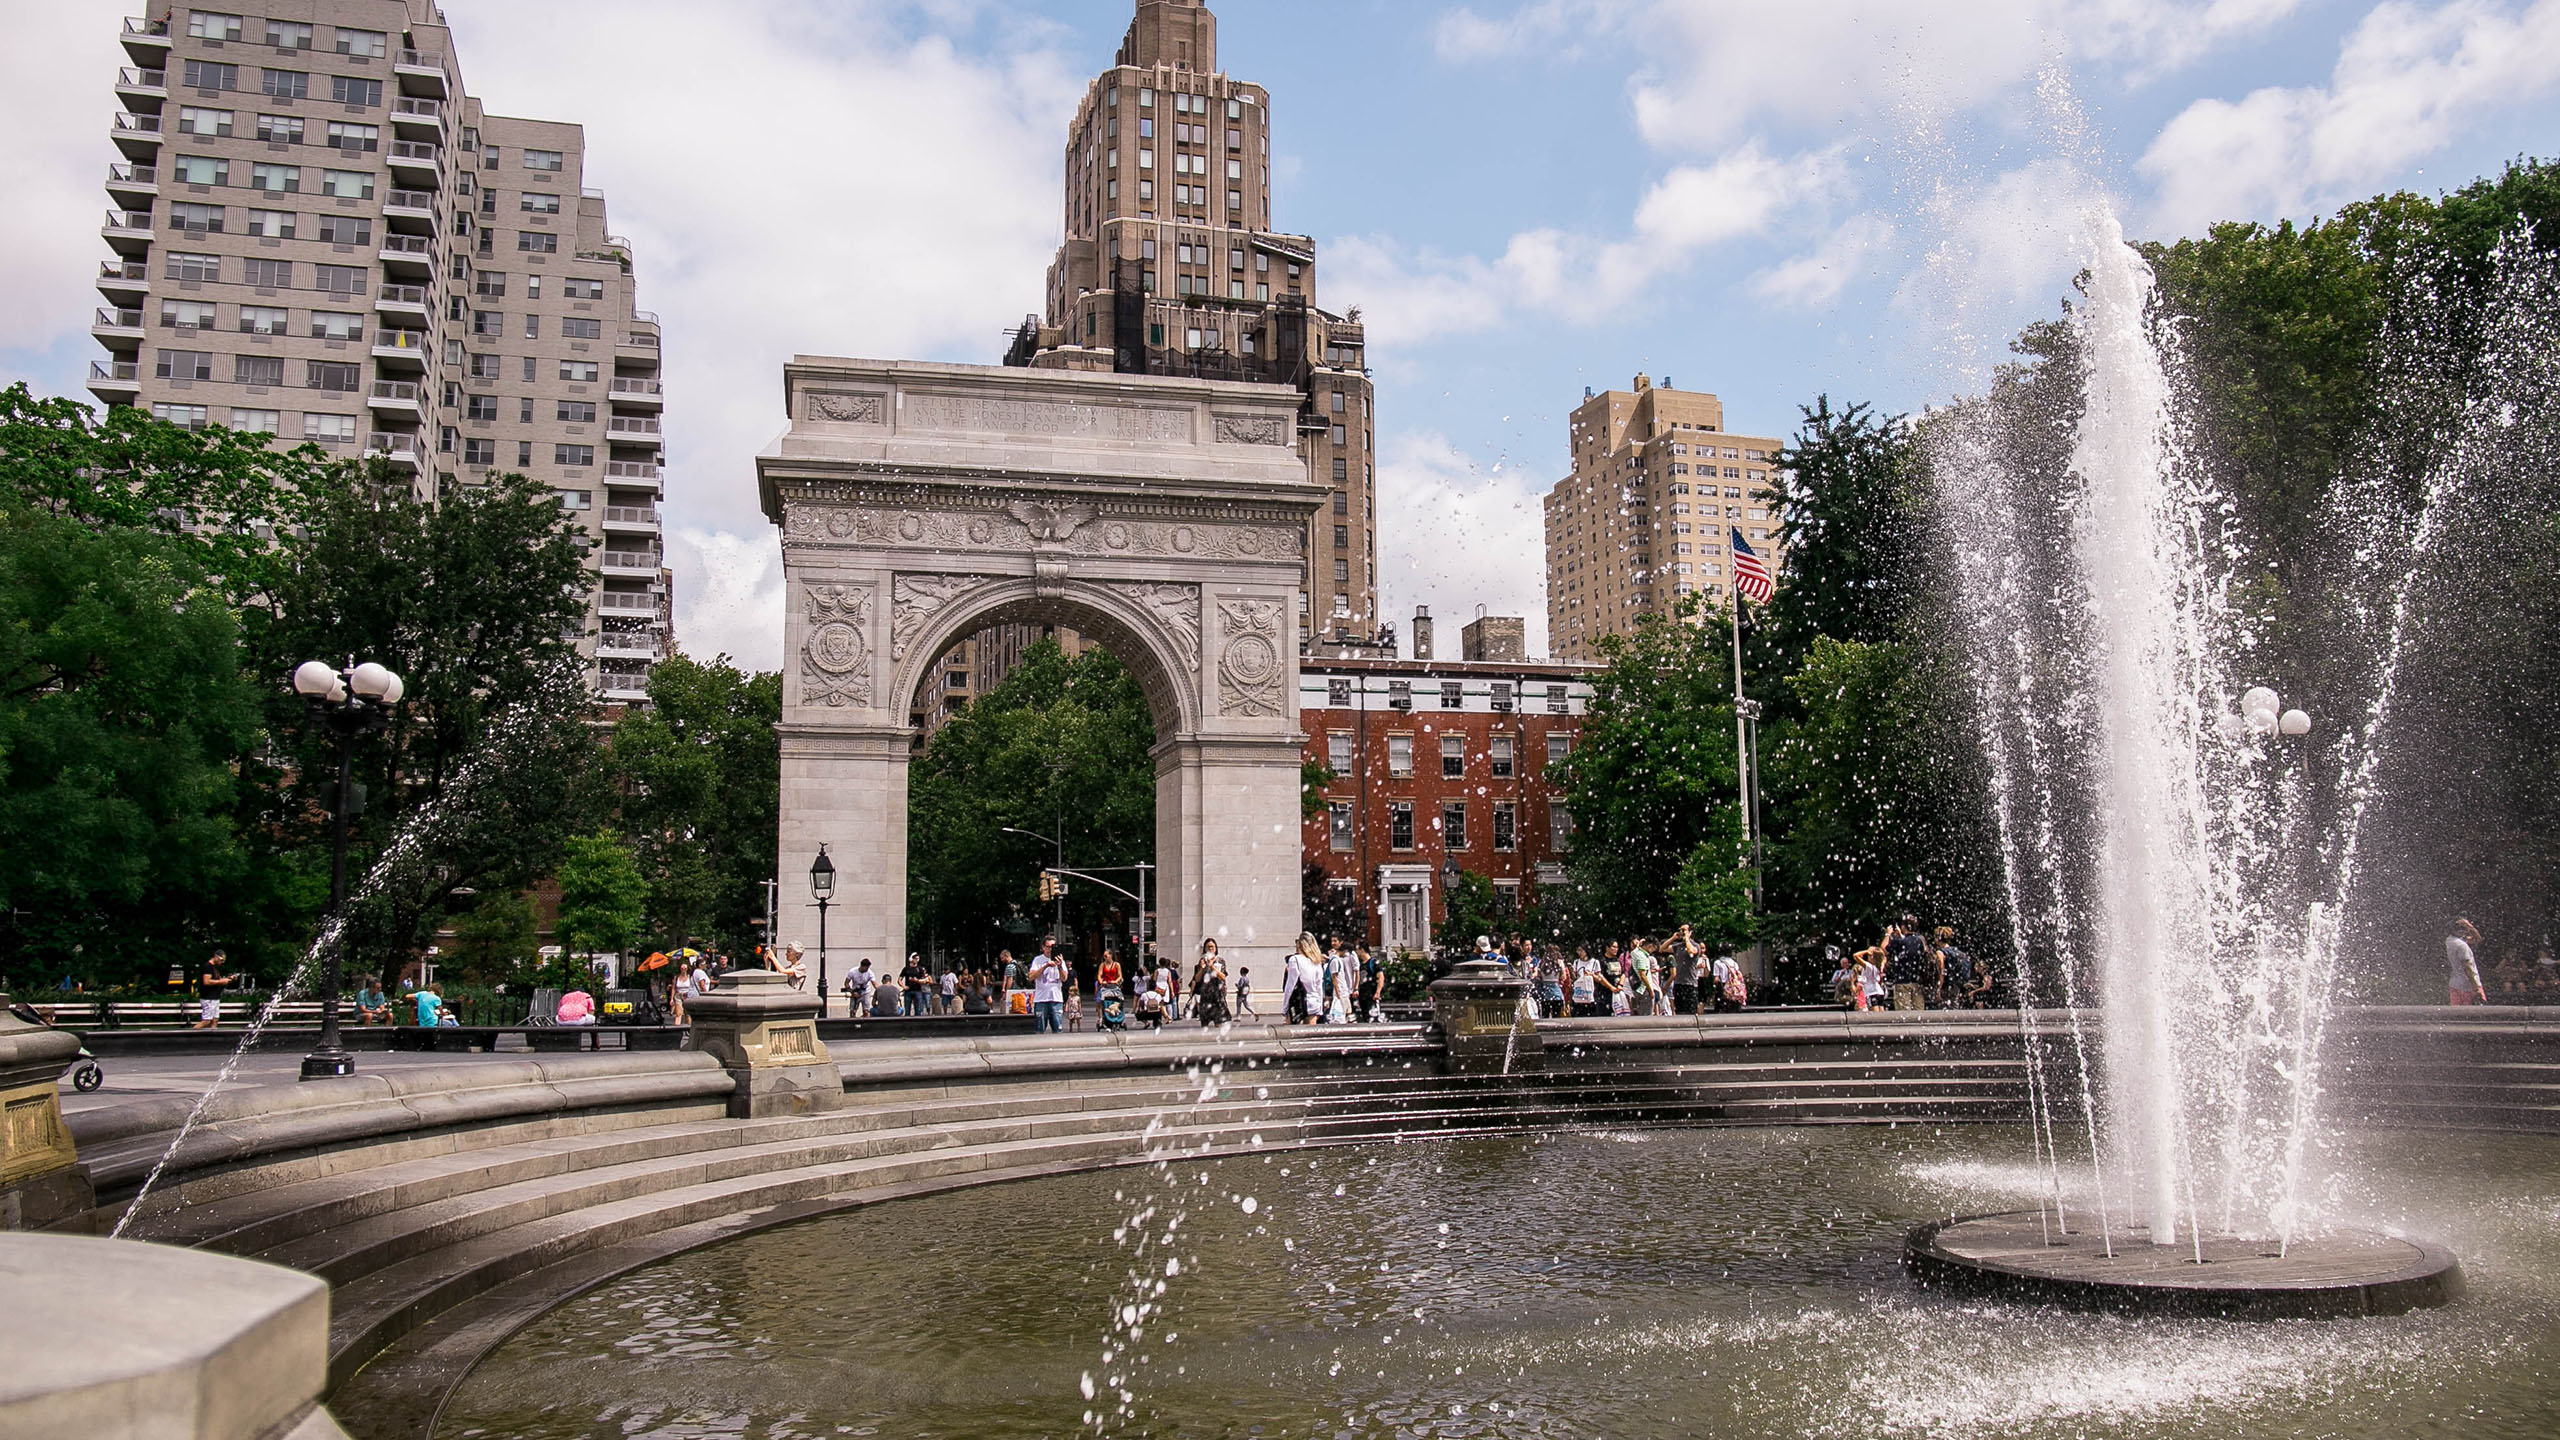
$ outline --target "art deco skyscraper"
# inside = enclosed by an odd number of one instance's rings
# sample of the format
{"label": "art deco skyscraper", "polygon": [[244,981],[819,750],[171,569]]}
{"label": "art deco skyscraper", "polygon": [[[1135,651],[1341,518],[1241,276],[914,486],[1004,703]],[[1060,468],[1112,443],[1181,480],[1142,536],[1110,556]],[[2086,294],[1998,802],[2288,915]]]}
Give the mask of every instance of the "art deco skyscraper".
{"label": "art deco skyscraper", "polygon": [[1071,125],[1065,152],[1064,239],[1048,274],[1046,316],[1027,318],[1006,358],[1008,364],[1282,384],[1301,393],[1298,438],[1310,478],[1330,490],[1330,502],[1309,525],[1301,606],[1307,635],[1364,639],[1378,633],[1373,395],[1360,322],[1317,308],[1314,242],[1273,228],[1271,200],[1271,98],[1265,89],[1219,70],[1216,16],[1199,0],[1137,0],[1135,16],[1113,64],[1091,83]]}
{"label": "art deco skyscraper", "polygon": [[593,609],[585,643],[599,692],[612,701],[640,700],[646,668],[671,648],[669,577],[663,565],[657,502],[662,482],[659,324],[634,306],[631,246],[609,230],[602,191],[582,186],[583,132],[577,125],[490,115],[464,89],[451,37],[433,0],[291,0],[250,15],[157,3],[126,23],[110,137],[122,157],[111,166],[95,334],[110,357],[93,365],[89,389],[108,405],[140,405],[177,424],[227,426],[385,460],[430,499],[499,471],[522,471],[554,489],[569,522],[590,532]]}

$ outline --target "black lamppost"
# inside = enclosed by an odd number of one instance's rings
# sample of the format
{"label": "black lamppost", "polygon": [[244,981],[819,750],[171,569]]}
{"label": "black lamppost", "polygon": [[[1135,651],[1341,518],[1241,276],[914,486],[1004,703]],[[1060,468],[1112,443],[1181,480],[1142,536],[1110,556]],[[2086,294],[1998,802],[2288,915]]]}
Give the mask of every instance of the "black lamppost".
{"label": "black lamppost", "polygon": [[823,842],[809,872],[811,889],[819,912],[817,994],[821,1002],[820,1015],[825,1015],[828,1001],[827,978],[827,937],[826,918],[835,885],[836,872]]}
{"label": "black lamppost", "polygon": [[311,717],[337,731],[340,749],[334,815],[330,914],[338,932],[328,946],[321,996],[321,1033],[315,1049],[303,1059],[300,1072],[303,1080],[351,1075],[354,1061],[340,1040],[339,1011],[346,918],[346,857],[352,789],[352,747],[356,737],[381,727],[405,691],[400,677],[378,663],[356,664],[351,655],[342,669],[315,660],[300,665],[292,677],[294,691],[305,699]]}

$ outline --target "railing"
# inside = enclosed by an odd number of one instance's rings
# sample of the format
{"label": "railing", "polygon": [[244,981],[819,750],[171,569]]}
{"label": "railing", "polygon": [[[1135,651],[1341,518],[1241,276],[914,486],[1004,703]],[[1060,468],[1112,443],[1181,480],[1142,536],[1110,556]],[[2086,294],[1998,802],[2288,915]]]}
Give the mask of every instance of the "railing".
{"label": "railing", "polygon": [[110,164],[109,185],[157,185],[156,166],[119,162]]}
{"label": "railing", "polygon": [[123,328],[140,329],[143,324],[143,312],[138,308],[102,308],[96,309],[95,328]]}
{"label": "railing", "polygon": [[119,70],[117,89],[166,89],[166,69],[151,69],[124,67]]}
{"label": "railing", "polygon": [[604,507],[604,520],[610,524],[626,524],[657,525],[659,516],[654,506],[610,506]]}
{"label": "railing", "polygon": [[162,134],[162,117],[157,115],[139,115],[127,112],[117,112],[112,119],[112,129],[120,133]]}
{"label": "railing", "polygon": [[441,115],[440,102],[436,100],[407,97],[402,97],[393,102],[392,113],[397,117],[436,120],[440,120]]}
{"label": "railing", "polygon": [[404,208],[433,211],[435,203],[435,191],[392,189],[387,194],[385,203],[388,208]]}
{"label": "railing", "polygon": [[107,260],[101,262],[98,279],[113,281],[148,281],[148,263],[143,261],[127,261]]}
{"label": "railing", "polygon": [[138,380],[138,361],[120,360],[115,362],[93,361],[90,368],[90,378],[94,381],[113,381],[130,382]]}
{"label": "railing", "polygon": [[613,394],[662,395],[662,386],[660,381],[650,379],[616,378],[610,386]]}
{"label": "railing", "polygon": [[[658,597],[648,594],[625,594],[608,592],[599,596],[598,604],[600,611],[617,611],[655,614],[659,608]],[[132,369],[131,363],[127,361],[122,368]]]}
{"label": "railing", "polygon": [[396,62],[399,66],[433,69],[441,73],[443,66],[443,57],[440,52],[423,52],[413,49],[403,49],[398,54]]}
{"label": "railing", "polygon": [[414,159],[433,164],[438,161],[439,147],[433,142],[396,140],[391,143],[388,153],[393,159]]}
{"label": "railing", "polygon": [[399,285],[387,284],[380,287],[378,303],[389,304],[393,303],[423,306],[428,302],[427,287],[420,285]]}
{"label": "railing", "polygon": [[414,463],[416,456],[416,435],[408,433],[373,432],[368,434],[364,450],[366,455],[378,455],[390,458],[404,458]]}
{"label": "railing", "polygon": [[643,332],[626,332],[621,343],[628,347],[654,349],[660,348],[660,339],[656,334]]}
{"label": "railing", "polygon": [[392,349],[425,353],[429,347],[429,336],[427,331],[384,327],[376,331],[373,343],[375,350]]}
{"label": "railing", "polygon": [[615,416],[608,421],[608,429],[610,433],[654,435],[661,434],[661,423],[658,419]]}
{"label": "railing", "polygon": [[594,187],[582,187],[581,192],[582,198],[595,199],[605,199],[605,194],[602,189]]}
{"label": "railing", "polygon": [[118,229],[149,230],[151,224],[150,211],[110,209],[105,212],[106,216],[105,228]]}
{"label": "railing", "polygon": [[169,21],[165,19],[151,19],[147,17],[125,17],[123,31],[126,36],[165,38],[169,35]]}
{"label": "railing", "polygon": [[660,647],[659,642],[655,636],[647,633],[626,635],[607,633],[598,636],[597,649],[599,654],[656,658]]}
{"label": "railing", "polygon": [[602,556],[602,562],[606,567],[632,569],[658,569],[662,562],[659,553],[652,551],[627,551],[605,550]]}
{"label": "railing", "polygon": [[629,318],[635,322],[652,326],[660,324],[660,318],[655,311],[635,311]]}
{"label": "railing", "polygon": [[380,248],[383,252],[425,256],[431,255],[432,245],[428,236],[386,235],[382,240]]}
{"label": "railing", "polygon": [[662,466],[651,462],[608,461],[605,468],[606,478],[619,479],[644,479],[654,481],[662,480]]}
{"label": "railing", "polygon": [[417,402],[420,397],[421,387],[415,382],[376,381],[370,391],[372,399]]}

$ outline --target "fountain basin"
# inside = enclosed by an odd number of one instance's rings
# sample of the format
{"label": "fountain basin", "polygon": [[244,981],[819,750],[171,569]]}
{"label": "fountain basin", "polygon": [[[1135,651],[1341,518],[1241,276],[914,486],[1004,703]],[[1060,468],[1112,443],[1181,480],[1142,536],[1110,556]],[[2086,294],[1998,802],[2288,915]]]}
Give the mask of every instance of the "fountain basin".
{"label": "fountain basin", "polygon": [[2154,1245],[2144,1226],[2118,1227],[2111,1250],[2096,1231],[2049,1232],[2046,1217],[2031,1210],[1957,1218],[1918,1226],[1905,1241],[1905,1264],[1923,1286],[1948,1291],[2111,1312],[2249,1319],[2316,1319],[2395,1314],[2447,1304],[2464,1293],[2463,1275],[2452,1252],[2432,1242],[2352,1228],[2292,1241],[2280,1255],[2275,1241],[2212,1236],[2197,1244]]}

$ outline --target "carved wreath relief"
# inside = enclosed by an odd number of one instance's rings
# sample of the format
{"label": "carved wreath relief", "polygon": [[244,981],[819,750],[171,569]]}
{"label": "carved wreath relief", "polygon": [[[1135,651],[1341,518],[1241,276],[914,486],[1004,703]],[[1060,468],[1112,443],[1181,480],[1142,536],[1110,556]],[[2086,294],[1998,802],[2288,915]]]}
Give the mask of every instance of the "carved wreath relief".
{"label": "carved wreath relief", "polygon": [[873,692],[868,641],[870,590],[862,586],[810,585],[804,591],[805,614],[811,626],[801,654],[802,702],[840,708],[849,705],[870,706]]}
{"label": "carved wreath relief", "polygon": [[821,422],[878,424],[883,422],[883,396],[873,393],[810,392],[807,397],[808,419]]}
{"label": "carved wreath relief", "polygon": [[1221,602],[1218,607],[1224,643],[1218,666],[1221,712],[1231,716],[1276,716],[1282,714],[1282,606],[1276,601],[1237,600]]}

